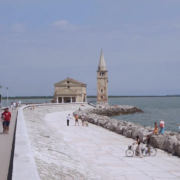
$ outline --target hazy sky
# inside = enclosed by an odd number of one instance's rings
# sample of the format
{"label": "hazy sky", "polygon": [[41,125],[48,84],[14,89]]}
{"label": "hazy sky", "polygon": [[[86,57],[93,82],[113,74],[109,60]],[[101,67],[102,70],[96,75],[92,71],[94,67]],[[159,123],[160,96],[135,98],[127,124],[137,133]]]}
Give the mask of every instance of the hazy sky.
{"label": "hazy sky", "polygon": [[[53,84],[64,79],[69,75],[70,77],[87,84],[87,91],[88,95],[96,95],[96,73],[102,47],[109,75],[109,95],[155,95],[180,94],[180,0],[0,0],[0,85],[10,87],[9,92],[10,96],[26,95],[52,95],[54,90]],[[3,91],[5,95],[5,89]]]}

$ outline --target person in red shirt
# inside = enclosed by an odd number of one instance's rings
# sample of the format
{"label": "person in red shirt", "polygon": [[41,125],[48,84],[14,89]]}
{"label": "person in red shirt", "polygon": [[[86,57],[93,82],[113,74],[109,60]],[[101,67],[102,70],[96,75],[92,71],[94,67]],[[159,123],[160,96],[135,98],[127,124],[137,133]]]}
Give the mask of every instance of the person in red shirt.
{"label": "person in red shirt", "polygon": [[2,114],[2,116],[4,120],[4,133],[8,133],[7,134],[9,133],[9,128],[11,117],[11,113],[9,112],[9,108],[5,108],[5,110]]}

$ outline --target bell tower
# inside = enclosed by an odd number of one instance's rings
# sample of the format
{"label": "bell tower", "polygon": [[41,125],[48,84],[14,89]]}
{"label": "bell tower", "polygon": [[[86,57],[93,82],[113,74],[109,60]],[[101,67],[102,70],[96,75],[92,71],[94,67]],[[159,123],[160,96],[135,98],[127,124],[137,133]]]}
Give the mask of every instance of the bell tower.
{"label": "bell tower", "polygon": [[105,61],[102,50],[101,52],[100,59],[97,72],[97,104],[100,105],[108,105],[108,72],[106,68],[106,64]]}

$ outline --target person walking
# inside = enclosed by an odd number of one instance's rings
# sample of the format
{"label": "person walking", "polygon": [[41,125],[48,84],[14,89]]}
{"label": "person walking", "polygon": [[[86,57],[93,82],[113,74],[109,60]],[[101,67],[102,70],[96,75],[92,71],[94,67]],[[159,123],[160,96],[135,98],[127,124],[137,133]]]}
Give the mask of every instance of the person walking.
{"label": "person walking", "polygon": [[139,154],[140,159],[142,157],[141,148],[141,144],[139,136],[136,136],[136,144],[138,145],[136,149],[136,153]]}
{"label": "person walking", "polygon": [[4,133],[7,133],[8,135],[9,131],[9,127],[11,118],[11,113],[9,112],[9,108],[7,108],[9,107],[5,108],[5,110],[2,114],[2,116],[4,119]]}
{"label": "person walking", "polygon": [[4,125],[4,117],[1,112],[1,119],[3,130],[3,134],[5,132]]}
{"label": "person walking", "polygon": [[77,123],[78,125],[79,126],[78,118],[79,120],[79,118],[77,114],[75,116],[75,127]]}
{"label": "person walking", "polygon": [[165,124],[163,120],[164,119],[160,120],[160,125],[159,123],[160,131],[159,133],[163,135],[164,134],[164,130]]}
{"label": "person walking", "polygon": [[19,107],[21,107],[21,101],[19,101]]}
{"label": "person walking", "polygon": [[69,122],[71,118],[72,119],[71,115],[69,114],[68,113],[67,120],[67,126],[69,126]]}
{"label": "person walking", "polygon": [[16,104],[17,103],[13,102],[13,107],[14,111],[16,108]]}
{"label": "person walking", "polygon": [[18,100],[16,103],[16,108],[18,108]]}
{"label": "person walking", "polygon": [[153,134],[157,134],[158,130],[158,127],[156,121],[154,124],[154,129]]}
{"label": "person walking", "polygon": [[146,138],[147,148],[149,153],[149,157],[151,155],[150,148],[150,135],[147,135]]}
{"label": "person walking", "polygon": [[85,117],[86,116],[82,115],[82,126],[86,125],[85,124]]}
{"label": "person walking", "polygon": [[13,102],[11,102],[11,110],[13,110]]}

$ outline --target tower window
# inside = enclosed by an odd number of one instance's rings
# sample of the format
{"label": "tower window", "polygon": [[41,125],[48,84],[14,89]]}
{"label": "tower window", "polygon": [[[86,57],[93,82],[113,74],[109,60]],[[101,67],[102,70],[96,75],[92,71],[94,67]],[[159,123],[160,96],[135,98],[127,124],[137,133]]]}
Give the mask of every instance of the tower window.
{"label": "tower window", "polygon": [[100,72],[100,76],[104,76],[104,73]]}
{"label": "tower window", "polygon": [[69,81],[66,82],[69,84]]}
{"label": "tower window", "polygon": [[101,96],[101,99],[103,99],[103,96]]}
{"label": "tower window", "polygon": [[103,89],[101,89],[101,93],[103,93]]}

